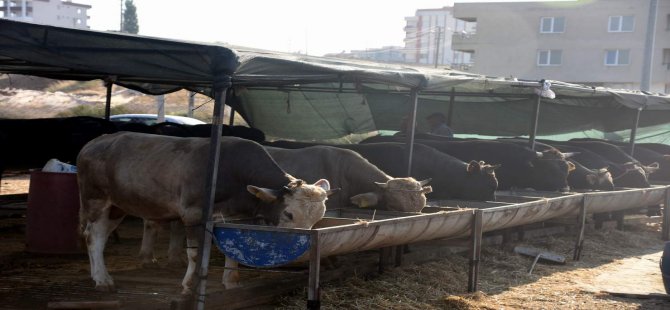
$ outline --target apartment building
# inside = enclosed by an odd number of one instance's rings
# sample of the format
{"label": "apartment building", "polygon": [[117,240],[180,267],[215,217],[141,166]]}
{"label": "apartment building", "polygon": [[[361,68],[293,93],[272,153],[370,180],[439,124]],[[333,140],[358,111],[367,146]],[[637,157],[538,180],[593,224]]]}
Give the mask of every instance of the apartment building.
{"label": "apartment building", "polygon": [[80,4],[65,0],[4,0],[0,2],[0,18],[10,19],[37,23],[65,27],[74,28],[89,29],[87,10],[91,8],[91,5]]}
{"label": "apartment building", "polygon": [[405,35],[404,44],[405,62],[409,63],[438,66],[446,65],[455,66],[466,69],[471,62],[470,54],[452,50],[451,45],[452,37],[454,33],[461,33],[474,30],[467,27],[474,27],[474,24],[455,19],[453,15],[453,7],[444,7],[436,9],[420,9],[416,11],[415,16],[406,17]]}
{"label": "apartment building", "polygon": [[323,56],[327,57],[332,57],[348,59],[358,59],[378,62],[395,63],[404,63],[405,59],[404,48],[399,46],[385,46],[380,48],[371,48],[363,50],[352,50],[348,53],[344,51],[340,53],[330,53]]}
{"label": "apartment building", "polygon": [[[499,76],[511,76],[530,79],[550,79],[615,88],[640,89],[645,57],[645,43],[650,17],[650,0],[579,0],[561,2],[455,3],[454,8],[454,18],[473,24],[476,30],[464,36],[456,34],[452,36],[452,46],[454,50],[472,54],[476,59],[471,68],[471,72]],[[659,0],[657,5],[650,85],[650,91],[670,93],[670,1]]]}

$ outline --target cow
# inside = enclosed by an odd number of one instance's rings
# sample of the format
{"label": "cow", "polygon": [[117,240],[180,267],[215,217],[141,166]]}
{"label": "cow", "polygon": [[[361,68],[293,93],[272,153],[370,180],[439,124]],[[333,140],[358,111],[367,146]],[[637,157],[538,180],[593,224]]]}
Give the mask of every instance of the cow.
{"label": "cow", "polygon": [[382,209],[406,212],[420,212],[425,205],[426,199],[425,194],[432,192],[432,188],[426,185],[430,180],[424,180],[419,182],[412,178],[394,178],[385,173],[360,155],[353,151],[324,145],[295,149],[285,149],[273,147],[266,147],[267,151],[279,165],[287,172],[304,180],[309,181],[322,177],[326,177],[334,188],[341,188],[341,192],[329,199],[327,203],[328,208],[347,206],[350,202],[360,207],[371,207],[376,206]]}
{"label": "cow", "polygon": [[565,145],[561,142],[542,140],[543,143],[549,144],[563,152],[571,152],[575,154],[571,159],[575,160],[584,166],[591,169],[599,169],[607,168],[612,175],[614,185],[617,187],[644,188],[650,187],[647,176],[645,171],[637,165],[633,163],[616,163],[596,153],[584,148],[570,145]]}
{"label": "cow", "polygon": [[[265,141],[265,134],[261,130],[254,128],[243,126],[236,125],[232,126],[222,125],[222,136],[234,136],[254,141],[259,143]],[[210,137],[211,133],[211,124],[198,124],[196,125],[189,126],[189,129],[193,137]]]}
{"label": "cow", "polygon": [[478,140],[460,141],[447,141],[425,140],[420,139],[416,142],[436,149],[464,161],[478,161],[482,160],[489,164],[501,164],[496,173],[499,189],[522,188],[532,188],[537,190],[558,191],[564,191],[568,189],[567,177],[570,171],[575,167],[553,152],[539,153],[519,145],[497,141]]}
{"label": "cow", "polygon": [[[184,138],[127,132],[122,132],[99,137],[86,144],[77,158],[78,174],[81,204],[79,215],[83,235],[86,241],[91,268],[91,275],[96,284],[96,290],[114,291],[114,283],[104,264],[103,252],[107,238],[127,214],[156,222],[179,220],[186,226],[188,266],[182,284],[182,294],[192,294],[197,253],[196,249],[198,232],[203,230],[202,208],[205,204],[204,190],[206,181],[210,144],[207,138]],[[223,137],[221,143],[221,148],[214,201],[215,212],[219,213],[225,218],[250,217],[257,218],[259,223],[291,228],[310,228],[323,217],[326,209],[325,202],[330,190],[329,182],[324,178],[310,185],[284,172],[260,145],[252,141],[231,137]],[[235,272],[228,272],[224,276],[227,282],[233,287],[239,279]],[[225,265],[231,267],[237,264],[228,258]]]}
{"label": "cow", "polygon": [[[567,182],[571,189],[580,190],[602,190],[611,191],[615,188],[611,174],[606,166],[599,169],[591,169],[586,167],[573,158],[571,158],[579,154],[570,152],[564,153],[551,145],[536,141],[535,144],[535,149],[539,151],[543,152],[543,159],[545,156],[552,157],[547,154],[554,154],[553,157],[558,158],[564,158],[576,168],[568,174]],[[524,145],[528,143],[526,139],[512,138],[498,138],[499,141],[509,142]]]}
{"label": "cow", "polygon": [[670,156],[670,152],[666,153],[665,152],[670,151],[670,149],[667,145],[647,143],[643,144],[636,144],[633,154],[631,156],[629,143],[610,141],[590,138],[588,139],[574,139],[570,141],[594,142],[607,143],[616,147],[630,157],[624,157],[624,160],[632,161],[635,162],[647,172],[649,180],[660,181],[666,182],[670,181]]}
{"label": "cow", "polygon": [[[495,200],[495,191],[498,185],[495,171],[500,166],[494,166],[477,161],[467,163],[429,147],[417,144],[414,148],[414,153],[412,159],[412,171],[411,176],[417,179],[432,179],[431,184],[433,191],[430,196],[431,199],[458,199],[484,201],[489,200]],[[347,144],[331,145],[337,147],[351,150],[357,152],[371,163],[389,175],[406,175],[406,145],[402,143],[371,143],[369,144]],[[302,148],[315,145],[310,143],[284,141],[266,142],[266,145],[284,148]]]}

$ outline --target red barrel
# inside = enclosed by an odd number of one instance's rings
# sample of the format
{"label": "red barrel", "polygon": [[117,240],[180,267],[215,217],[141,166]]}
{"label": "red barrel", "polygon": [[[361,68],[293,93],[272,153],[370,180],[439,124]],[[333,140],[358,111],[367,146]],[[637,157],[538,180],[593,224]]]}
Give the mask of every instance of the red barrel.
{"label": "red barrel", "polygon": [[26,250],[33,253],[52,254],[75,254],[84,252],[79,241],[79,223],[78,214],[80,202],[76,174],[72,173],[60,173],[36,171],[32,171],[30,179],[27,213],[26,240]]}

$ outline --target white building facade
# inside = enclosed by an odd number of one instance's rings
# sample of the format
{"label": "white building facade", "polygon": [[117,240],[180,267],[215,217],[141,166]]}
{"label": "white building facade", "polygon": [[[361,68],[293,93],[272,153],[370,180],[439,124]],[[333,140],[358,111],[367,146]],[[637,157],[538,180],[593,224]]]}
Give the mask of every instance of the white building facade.
{"label": "white building facade", "polygon": [[87,11],[92,6],[69,1],[55,0],[4,0],[0,2],[0,18],[31,22],[42,24],[73,28],[89,29],[88,21],[89,17]]}
{"label": "white building facade", "polygon": [[[550,79],[606,87],[632,89],[643,89],[643,76],[649,76],[649,90],[655,92],[670,93],[670,0],[579,0],[560,2],[455,3],[454,17],[477,25],[477,31],[465,37],[454,35],[452,42],[453,49],[477,56],[470,70],[476,73],[498,76],[512,76],[525,79]],[[646,57],[647,35],[654,41],[651,57]],[[652,3],[657,3],[655,16],[651,16]],[[651,61],[650,69],[645,70],[645,61]]]}
{"label": "white building facade", "polygon": [[445,7],[437,9],[420,9],[416,11],[415,16],[406,17],[405,36],[404,42],[405,46],[405,61],[408,63],[437,66],[451,66],[458,69],[467,69],[468,65],[472,62],[471,53],[453,52],[451,46],[453,33],[460,33],[475,32],[472,28],[475,25],[462,20],[455,19],[453,15],[453,7]]}

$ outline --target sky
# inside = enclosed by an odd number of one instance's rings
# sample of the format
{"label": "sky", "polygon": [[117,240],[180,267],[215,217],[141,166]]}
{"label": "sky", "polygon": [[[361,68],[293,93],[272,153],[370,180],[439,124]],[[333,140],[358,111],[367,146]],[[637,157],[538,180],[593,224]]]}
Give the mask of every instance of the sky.
{"label": "sky", "polygon": [[[346,0],[330,1],[308,0],[245,0],[239,1],[205,0],[172,1],[158,0],[134,0],[137,10],[140,31],[140,35],[206,42],[221,42],[229,44],[285,52],[297,52],[320,56],[328,53],[403,45],[405,17],[413,16],[417,9],[439,8],[453,5],[453,1],[427,0],[398,1],[380,0]],[[93,30],[119,30],[121,0],[74,0],[73,2],[91,5],[89,25]],[[500,2],[501,0],[476,1],[463,0],[459,2]]]}

